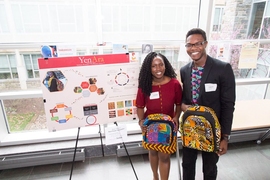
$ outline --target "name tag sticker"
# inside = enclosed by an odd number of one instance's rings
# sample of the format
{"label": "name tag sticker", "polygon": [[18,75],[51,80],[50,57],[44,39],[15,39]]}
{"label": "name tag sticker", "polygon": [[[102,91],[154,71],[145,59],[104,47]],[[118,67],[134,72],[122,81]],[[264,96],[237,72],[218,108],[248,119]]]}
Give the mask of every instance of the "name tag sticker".
{"label": "name tag sticker", "polygon": [[152,92],[150,95],[150,99],[158,99],[159,97],[159,92]]}
{"label": "name tag sticker", "polygon": [[216,91],[217,87],[217,84],[212,83],[208,83],[206,84],[205,85],[205,91],[207,92],[211,92]]}

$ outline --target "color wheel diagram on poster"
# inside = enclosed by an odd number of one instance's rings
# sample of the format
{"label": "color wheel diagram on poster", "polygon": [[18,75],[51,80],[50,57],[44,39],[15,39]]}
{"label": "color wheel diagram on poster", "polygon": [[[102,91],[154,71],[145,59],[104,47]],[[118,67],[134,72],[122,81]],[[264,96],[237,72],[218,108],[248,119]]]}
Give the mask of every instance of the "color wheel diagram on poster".
{"label": "color wheel diagram on poster", "polygon": [[139,66],[138,62],[129,62],[129,58],[128,54],[116,54],[114,55],[80,56],[72,57],[47,59],[39,59],[40,73],[47,123],[48,131],[54,131],[72,128],[111,123],[112,122],[133,120],[137,117],[135,104],[135,100],[137,91],[138,83]]}

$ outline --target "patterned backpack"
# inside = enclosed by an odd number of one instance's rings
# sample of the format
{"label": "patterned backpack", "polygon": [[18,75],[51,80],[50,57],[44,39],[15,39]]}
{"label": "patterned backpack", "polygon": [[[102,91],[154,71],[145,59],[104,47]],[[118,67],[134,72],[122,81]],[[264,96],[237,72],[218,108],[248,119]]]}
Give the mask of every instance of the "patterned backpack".
{"label": "patterned backpack", "polygon": [[180,123],[180,130],[182,141],[183,146],[186,147],[195,149],[208,152],[216,152],[220,149],[219,148],[221,137],[221,130],[219,122],[214,110],[208,107],[202,106],[190,106],[184,114],[182,115]]}
{"label": "patterned backpack", "polygon": [[150,150],[154,150],[169,154],[176,152],[177,132],[174,131],[175,124],[171,117],[169,115],[161,114],[149,114],[145,120],[144,125],[147,126],[147,132],[143,134],[142,146],[146,149]]}

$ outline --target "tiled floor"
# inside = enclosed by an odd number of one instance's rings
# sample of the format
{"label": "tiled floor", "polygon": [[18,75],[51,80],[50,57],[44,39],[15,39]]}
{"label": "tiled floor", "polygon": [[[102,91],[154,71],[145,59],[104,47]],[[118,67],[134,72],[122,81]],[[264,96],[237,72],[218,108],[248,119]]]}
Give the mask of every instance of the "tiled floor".
{"label": "tiled floor", "polygon": [[[71,175],[71,163],[67,163],[47,165],[31,167],[20,168],[0,171],[0,180],[70,180],[70,175],[72,180],[137,180],[135,179],[144,180],[152,180],[152,177],[149,163],[147,155],[141,155],[131,156],[132,166],[128,157],[117,157],[113,155],[112,156],[89,158],[84,162],[76,162]],[[229,144],[229,150],[227,154],[221,157],[218,165],[219,169],[218,176],[218,180],[270,180],[270,138],[258,145],[254,141]],[[179,180],[178,158],[174,154],[171,159],[171,165],[170,180]],[[197,167],[196,180],[202,180],[201,163],[201,157],[199,156],[197,163]],[[181,149],[180,151],[180,157],[181,155]],[[134,170],[132,167],[133,164]]]}

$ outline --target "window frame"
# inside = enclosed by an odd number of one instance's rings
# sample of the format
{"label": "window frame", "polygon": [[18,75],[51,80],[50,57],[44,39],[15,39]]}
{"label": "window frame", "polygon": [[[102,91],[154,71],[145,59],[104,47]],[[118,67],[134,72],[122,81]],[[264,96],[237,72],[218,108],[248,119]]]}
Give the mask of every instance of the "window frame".
{"label": "window frame", "polygon": [[[3,78],[6,79],[18,79],[18,72],[17,68],[16,55],[14,54],[0,54],[0,56],[4,56],[2,57],[6,56],[6,58],[8,65],[8,70],[4,71],[1,71],[0,69],[0,74],[5,74],[9,73],[10,77],[11,78]],[[12,63],[15,63],[16,66],[14,67],[12,67],[11,59],[10,56],[14,56],[14,61],[16,61]],[[13,73],[12,69],[13,70],[14,68],[15,70],[14,75]],[[15,76],[17,73],[17,77]],[[1,77],[0,80],[2,80]]]}
{"label": "window frame", "polygon": [[[38,67],[36,70],[34,66],[34,61],[36,60],[37,65],[38,63],[38,58],[42,57],[41,56],[41,54],[35,53],[28,53],[30,54],[25,53],[23,54],[22,55],[23,61],[25,65],[25,68],[27,72],[27,78],[30,79],[34,79],[39,78],[39,71]],[[29,69],[27,69],[26,61],[25,56],[29,56],[30,64],[31,68],[32,77],[29,77],[28,70],[31,70]],[[33,55],[35,55],[38,57],[35,59],[33,58]],[[40,55],[40,57],[37,56]],[[36,75],[37,73],[38,75],[38,76]]]}
{"label": "window frame", "polygon": [[212,22],[212,27],[211,25],[212,31],[211,29],[212,33],[219,33],[221,30],[222,21],[222,17],[224,12],[224,6],[215,6],[214,10],[214,14],[213,17],[215,17],[216,10],[219,9],[220,9],[219,16],[218,14],[219,18],[218,16],[218,23],[217,28],[215,31],[214,26],[217,26],[214,24],[215,18],[213,18]]}

